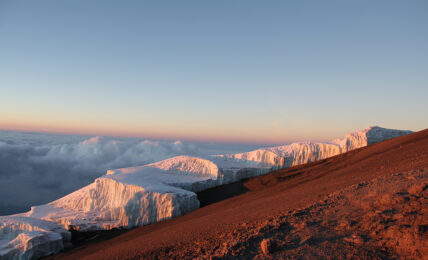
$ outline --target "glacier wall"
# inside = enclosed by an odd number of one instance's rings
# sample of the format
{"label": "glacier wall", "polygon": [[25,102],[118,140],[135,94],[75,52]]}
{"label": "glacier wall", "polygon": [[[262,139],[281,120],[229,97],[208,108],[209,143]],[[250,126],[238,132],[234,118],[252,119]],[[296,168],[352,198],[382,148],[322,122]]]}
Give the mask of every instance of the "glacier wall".
{"label": "glacier wall", "polygon": [[66,230],[55,223],[38,219],[19,216],[0,216],[0,259],[36,259],[50,254],[60,252],[63,248],[64,242],[68,242],[71,238],[71,234]]}
{"label": "glacier wall", "polygon": [[412,133],[412,131],[402,130],[389,129],[383,128],[376,126],[372,126],[374,127],[369,127],[361,131],[358,131],[347,134],[344,139],[339,139],[332,141],[337,144],[341,147],[341,151],[344,152],[350,151],[356,149],[372,144],[389,139],[400,136]]}
{"label": "glacier wall", "polygon": [[217,156],[220,157],[238,161],[251,161],[258,162],[262,165],[267,166],[278,167],[276,168],[288,167],[311,162],[323,159],[356,149],[385,140],[412,133],[412,131],[388,129],[374,126],[348,134],[342,139],[337,139],[330,142],[323,143],[321,142],[303,142],[280,146],[264,148],[244,153],[219,155]]}
{"label": "glacier wall", "polygon": [[68,229],[82,230],[80,231],[119,228],[131,228],[137,226],[145,225],[183,215],[200,207],[196,192],[220,185],[236,181],[243,178],[259,175],[269,171],[270,167],[262,168],[253,164],[237,163],[214,158],[212,160],[187,156],[178,156],[166,160],[142,166],[110,170],[103,176],[97,179],[91,184],[66,196],[48,204],[32,207],[30,211],[20,215],[54,222]]}
{"label": "glacier wall", "polygon": [[131,228],[135,226],[145,225],[185,214],[199,207],[199,202],[195,193],[187,192],[156,192],[148,190],[136,185],[129,185],[107,178],[98,178],[94,183],[87,186],[54,202],[44,205],[32,207],[31,210],[23,215],[38,218],[55,222],[68,229],[80,230],[82,231],[118,228],[120,227]]}

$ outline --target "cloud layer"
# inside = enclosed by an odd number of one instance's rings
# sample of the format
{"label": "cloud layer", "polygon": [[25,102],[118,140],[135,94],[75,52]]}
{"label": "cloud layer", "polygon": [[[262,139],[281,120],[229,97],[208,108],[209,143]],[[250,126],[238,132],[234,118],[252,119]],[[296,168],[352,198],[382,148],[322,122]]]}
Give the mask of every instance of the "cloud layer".
{"label": "cloud layer", "polygon": [[203,155],[230,151],[225,148],[207,145],[199,145],[191,143],[134,139],[98,137],[87,137],[24,133],[5,131],[0,131],[0,215],[12,214],[29,210],[30,206],[49,202],[84,186],[90,183],[96,178],[104,174],[109,169],[141,165],[161,160],[178,155]]}

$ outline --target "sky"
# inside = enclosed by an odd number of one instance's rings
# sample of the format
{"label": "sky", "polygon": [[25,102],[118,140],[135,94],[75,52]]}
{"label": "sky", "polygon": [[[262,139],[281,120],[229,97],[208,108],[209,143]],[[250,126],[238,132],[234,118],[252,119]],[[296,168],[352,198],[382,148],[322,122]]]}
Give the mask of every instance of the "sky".
{"label": "sky", "polygon": [[342,136],[346,133],[373,125],[396,129],[422,130],[428,127],[428,1],[158,1],[0,1],[0,129],[168,139],[258,143],[280,143],[303,140],[328,140]]}

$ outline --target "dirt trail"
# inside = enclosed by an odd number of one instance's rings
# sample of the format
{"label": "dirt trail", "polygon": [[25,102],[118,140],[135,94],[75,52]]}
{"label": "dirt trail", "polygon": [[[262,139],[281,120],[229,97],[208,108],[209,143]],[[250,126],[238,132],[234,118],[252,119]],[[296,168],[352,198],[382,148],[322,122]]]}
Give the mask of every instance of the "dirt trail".
{"label": "dirt trail", "polygon": [[[235,186],[231,185],[229,192],[242,194],[201,208],[187,215],[136,229],[109,240],[83,246],[53,257],[57,259],[121,259],[150,258],[154,259],[189,258],[199,257],[204,258],[255,258],[329,258],[380,258],[387,257],[420,258],[427,252],[422,250],[427,247],[427,215],[426,182],[428,167],[428,129],[414,134],[396,138],[317,162],[281,170],[249,180]],[[204,199],[214,201],[219,192],[224,192],[225,186],[205,192]]]}

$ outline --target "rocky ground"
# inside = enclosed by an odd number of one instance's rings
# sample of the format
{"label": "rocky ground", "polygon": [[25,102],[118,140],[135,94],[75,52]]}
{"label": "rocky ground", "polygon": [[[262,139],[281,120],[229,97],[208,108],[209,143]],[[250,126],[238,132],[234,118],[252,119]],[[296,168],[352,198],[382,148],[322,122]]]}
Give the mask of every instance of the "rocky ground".
{"label": "rocky ground", "polygon": [[405,173],[398,173],[391,176],[377,178],[371,181],[363,182],[327,196],[311,206],[286,212],[250,225],[244,223],[232,233],[225,235],[224,243],[218,247],[211,247],[203,252],[190,252],[184,257],[217,258],[222,259],[226,258],[257,259],[299,258],[310,259],[318,258],[329,259],[354,258],[369,259],[401,258],[410,259],[421,259],[428,254],[428,173],[426,168]]}

